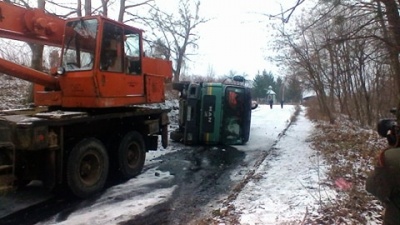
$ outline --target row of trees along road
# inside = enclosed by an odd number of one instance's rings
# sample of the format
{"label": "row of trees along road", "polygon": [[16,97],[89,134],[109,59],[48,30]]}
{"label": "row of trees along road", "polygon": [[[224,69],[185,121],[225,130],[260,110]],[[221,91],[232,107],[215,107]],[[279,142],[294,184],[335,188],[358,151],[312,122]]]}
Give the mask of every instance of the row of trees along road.
{"label": "row of trees along road", "polygon": [[[400,108],[400,64],[399,60],[400,48],[400,30],[399,1],[391,0],[362,1],[354,0],[322,0],[314,1],[315,5],[308,10],[297,20],[291,20],[296,25],[289,27],[287,21],[283,21],[281,25],[275,27],[278,33],[275,41],[276,47],[280,53],[279,62],[286,67],[289,74],[301,81],[304,87],[315,91],[321,112],[333,123],[335,122],[335,113],[339,112],[347,115],[352,119],[366,126],[375,126],[377,119],[387,116],[390,108],[395,107]],[[397,119],[400,120],[400,112],[397,112]]]}
{"label": "row of trees along road", "polygon": [[[174,12],[167,12],[160,9],[155,0],[136,0],[132,1],[124,0],[103,0],[99,1],[85,0],[58,1],[54,0],[14,0],[4,0],[7,2],[19,5],[28,8],[40,8],[45,10],[62,18],[76,17],[94,15],[103,15],[145,30],[145,45],[146,54],[155,57],[159,57],[173,61],[173,81],[179,81],[181,70],[193,50],[197,48],[197,41],[199,37],[196,31],[196,27],[208,21],[200,16],[200,0],[177,0],[177,7]],[[32,52],[31,67],[40,70],[44,70],[43,65],[43,46],[29,43]]]}

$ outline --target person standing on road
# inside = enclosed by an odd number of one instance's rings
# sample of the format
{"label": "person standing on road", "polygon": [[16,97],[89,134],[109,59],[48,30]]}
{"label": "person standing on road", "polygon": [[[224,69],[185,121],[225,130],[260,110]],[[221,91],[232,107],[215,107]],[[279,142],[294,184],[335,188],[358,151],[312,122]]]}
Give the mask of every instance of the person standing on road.
{"label": "person standing on road", "polygon": [[400,148],[391,148],[389,149],[385,149],[380,155],[377,164],[374,169],[368,177],[366,183],[366,190],[370,193],[376,197],[385,205],[385,209],[383,225],[400,225]]}
{"label": "person standing on road", "polygon": [[271,109],[272,109],[273,106],[273,102],[275,98],[276,94],[272,89],[272,88],[271,84],[268,88],[266,95],[267,93],[267,99]]}
{"label": "person standing on road", "polygon": [[284,99],[283,101],[283,98],[280,102],[281,104],[281,108],[283,108]]}

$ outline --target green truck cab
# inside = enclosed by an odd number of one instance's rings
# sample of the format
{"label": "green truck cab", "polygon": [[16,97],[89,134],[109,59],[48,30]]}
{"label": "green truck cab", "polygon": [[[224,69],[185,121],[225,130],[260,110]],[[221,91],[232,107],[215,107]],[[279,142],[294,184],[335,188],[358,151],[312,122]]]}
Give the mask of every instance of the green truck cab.
{"label": "green truck cab", "polygon": [[172,84],[174,89],[180,91],[179,108],[179,127],[174,131],[172,131],[170,136],[172,140],[182,142],[186,145],[242,145],[249,141],[252,105],[250,89],[242,85],[218,83],[199,83],[181,82]]}

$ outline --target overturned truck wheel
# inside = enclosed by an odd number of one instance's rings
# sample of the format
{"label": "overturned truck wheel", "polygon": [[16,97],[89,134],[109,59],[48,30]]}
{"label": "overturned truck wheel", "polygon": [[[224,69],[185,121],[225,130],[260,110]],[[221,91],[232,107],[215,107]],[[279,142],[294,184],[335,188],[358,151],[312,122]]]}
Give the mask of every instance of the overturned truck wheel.
{"label": "overturned truck wheel", "polygon": [[178,129],[176,130],[171,132],[170,135],[171,140],[175,141],[176,142],[182,142],[183,140],[183,136],[184,138],[183,132]]}
{"label": "overturned truck wheel", "polygon": [[146,153],[145,144],[143,138],[140,133],[135,131],[131,131],[124,136],[121,141],[118,151],[118,163],[119,167],[118,171],[121,178],[122,179],[126,180],[134,177],[141,173],[145,162]]}
{"label": "overturned truck wheel", "polygon": [[88,197],[102,190],[107,179],[109,167],[109,160],[107,152],[103,144],[97,139],[93,138],[89,138],[83,140],[74,146],[69,155],[67,165],[67,183],[72,193],[79,197],[84,198]]}
{"label": "overturned truck wheel", "polygon": [[173,82],[172,85],[173,90],[176,90],[181,92],[185,89],[187,89],[187,88],[190,83],[189,81],[183,81],[181,82]]}

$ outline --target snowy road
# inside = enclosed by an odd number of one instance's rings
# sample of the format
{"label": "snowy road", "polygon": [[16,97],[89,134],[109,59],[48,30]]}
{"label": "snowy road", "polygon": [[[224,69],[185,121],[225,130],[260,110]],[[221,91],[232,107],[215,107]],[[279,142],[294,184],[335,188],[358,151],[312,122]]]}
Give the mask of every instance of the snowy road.
{"label": "snowy road", "polygon": [[321,202],[330,197],[334,197],[335,193],[330,190],[322,189],[320,185],[325,178],[325,174],[326,168],[321,157],[308,145],[310,144],[307,140],[313,131],[313,125],[304,115],[305,111],[301,111],[299,115],[276,145],[271,149],[269,154],[257,169],[253,176],[255,179],[251,179],[232,203],[235,207],[236,212],[240,217],[240,224],[261,224],[265,225],[272,224],[302,224],[302,221],[306,214],[316,210]]}

